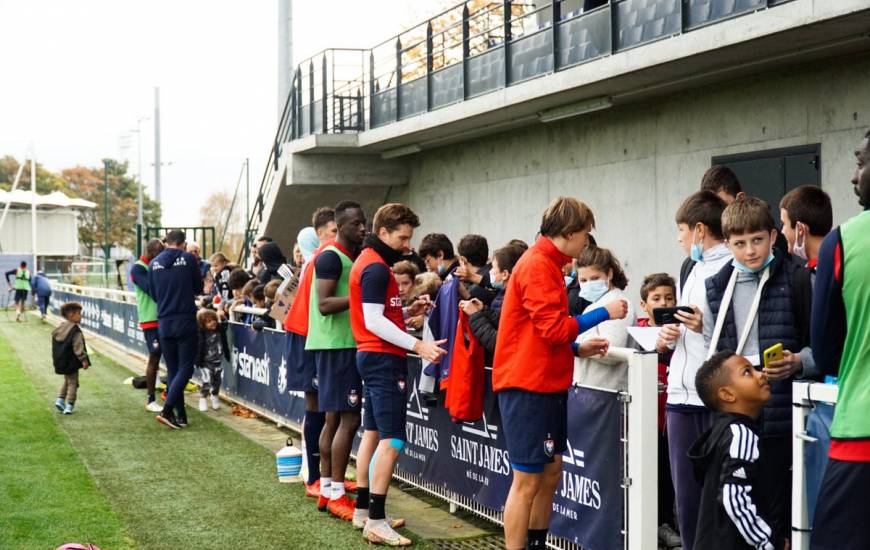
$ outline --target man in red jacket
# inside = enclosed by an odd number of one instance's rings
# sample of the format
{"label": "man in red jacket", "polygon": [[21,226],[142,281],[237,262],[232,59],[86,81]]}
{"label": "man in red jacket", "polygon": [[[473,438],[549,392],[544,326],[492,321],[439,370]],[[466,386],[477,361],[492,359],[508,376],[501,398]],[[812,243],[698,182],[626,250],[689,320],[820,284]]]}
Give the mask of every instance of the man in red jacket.
{"label": "man in red jacket", "polygon": [[521,257],[508,281],[499,325],[492,377],[493,390],[497,392],[506,442],[513,472],[513,480],[504,511],[505,541],[507,549],[544,548],[553,499],[562,471],[561,455],[567,448],[567,391],[572,383],[575,352],[584,357],[607,353],[608,341],[602,338],[590,339],[578,349],[574,343],[579,334],[607,319],[625,317],[627,304],[618,300],[611,309],[599,308],[579,317],[569,316],[567,294],[561,268],[579,255],[587,245],[588,232],[594,227],[594,217],[588,206],[573,198],[559,197],[544,212],[538,241]]}

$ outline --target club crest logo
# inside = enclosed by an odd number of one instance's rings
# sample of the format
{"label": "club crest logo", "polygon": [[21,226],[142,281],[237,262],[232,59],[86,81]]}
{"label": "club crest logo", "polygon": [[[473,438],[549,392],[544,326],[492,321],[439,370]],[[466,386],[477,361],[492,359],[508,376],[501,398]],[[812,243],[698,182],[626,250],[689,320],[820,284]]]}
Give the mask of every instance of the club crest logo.
{"label": "club crest logo", "polygon": [[404,392],[406,391],[406,381],[402,379],[403,380],[398,380],[396,383],[399,390],[399,391]]}
{"label": "club crest logo", "polygon": [[315,389],[319,387],[318,378],[315,376],[312,380],[312,387],[315,388]]}
{"label": "club crest logo", "polygon": [[551,438],[547,438],[549,439],[544,440],[544,450],[545,454],[549,457],[553,457],[555,450],[555,441]]}
{"label": "club crest logo", "polygon": [[356,390],[351,390],[347,398],[347,402],[349,406],[353,407],[357,407],[360,402],[360,397]]}

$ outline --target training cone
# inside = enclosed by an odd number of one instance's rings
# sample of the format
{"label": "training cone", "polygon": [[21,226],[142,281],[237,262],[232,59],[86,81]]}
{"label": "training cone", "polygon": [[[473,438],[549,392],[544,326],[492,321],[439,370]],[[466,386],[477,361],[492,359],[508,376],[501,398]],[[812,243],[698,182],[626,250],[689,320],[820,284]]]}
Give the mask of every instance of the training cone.
{"label": "training cone", "polygon": [[303,454],[301,450],[294,446],[291,438],[288,438],[285,446],[276,452],[276,463],[279,482],[286,483],[298,482],[302,480],[300,475],[301,471]]}

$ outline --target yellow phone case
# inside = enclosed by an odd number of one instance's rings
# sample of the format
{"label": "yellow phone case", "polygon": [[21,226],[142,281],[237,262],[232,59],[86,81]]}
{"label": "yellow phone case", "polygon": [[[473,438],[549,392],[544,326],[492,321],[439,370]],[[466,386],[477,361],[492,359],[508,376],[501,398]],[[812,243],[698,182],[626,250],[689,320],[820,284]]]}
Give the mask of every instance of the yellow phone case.
{"label": "yellow phone case", "polygon": [[763,358],[764,368],[768,368],[770,363],[776,361],[782,360],[784,358],[783,349],[783,345],[780,343],[778,343],[765,350],[763,353]]}

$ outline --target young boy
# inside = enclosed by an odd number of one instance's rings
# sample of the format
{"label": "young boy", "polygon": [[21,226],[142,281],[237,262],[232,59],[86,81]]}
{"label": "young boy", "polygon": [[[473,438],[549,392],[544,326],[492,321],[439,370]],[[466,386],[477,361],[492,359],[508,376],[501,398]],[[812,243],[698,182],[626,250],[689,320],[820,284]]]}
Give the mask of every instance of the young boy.
{"label": "young boy", "polygon": [[774,245],[777,234],[767,203],[757,198],[745,197],[727,207],[722,216],[722,229],[735,259],[706,281],[707,300],[704,307],[703,332],[711,353],[728,348],[745,357],[755,366],[762,365],[761,352],[779,343],[785,349],[783,359],[768,364],[765,373],[771,382],[772,397],[763,410],[759,426],[763,459],[759,464],[762,480],[766,482],[765,493],[771,497],[771,516],[775,529],[788,529],[791,525],[790,505],[791,471],[782,464],[791,464],[792,379],[801,373],[805,357],[812,358],[807,339],[810,307],[808,303],[798,307],[794,282],[797,270],[803,269],[783,255]]}
{"label": "young boy", "polygon": [[82,305],[76,302],[67,302],[60,307],[60,314],[66,320],[52,331],[52,352],[54,368],[56,373],[64,376],[64,381],[60,388],[55,407],[63,414],[72,414],[77,396],[79,369],[88,369],[90,365],[83,334],[79,326],[82,316]]}
{"label": "young boy", "polygon": [[[673,352],[668,350],[658,355],[659,404],[658,415],[659,439],[659,462],[658,505],[659,541],[669,548],[681,546],[681,538],[674,529],[677,523],[673,514],[674,490],[671,476],[667,437],[665,429],[665,412],[667,397],[667,385],[668,369]],[[673,278],[666,273],[656,273],[645,277],[640,291],[641,297],[640,305],[649,317],[637,319],[637,327],[656,327],[653,309],[676,306],[676,284]]]}
{"label": "young boy", "polygon": [[695,384],[704,403],[717,413],[712,428],[703,434],[690,450],[690,456],[696,469],[696,474],[703,485],[694,547],[706,550],[776,550],[789,548],[785,535],[771,528],[771,508],[762,490],[755,490],[763,474],[758,465],[764,457],[755,422],[771,395],[771,388],[766,374],[754,368],[748,360],[729,349],[713,355],[698,371]]}

